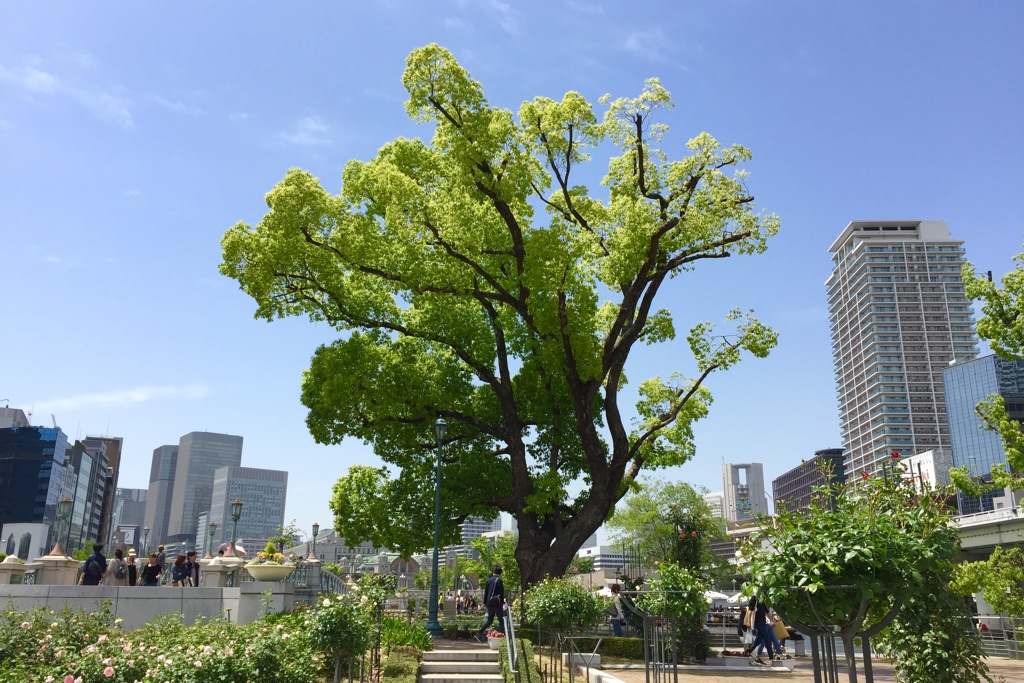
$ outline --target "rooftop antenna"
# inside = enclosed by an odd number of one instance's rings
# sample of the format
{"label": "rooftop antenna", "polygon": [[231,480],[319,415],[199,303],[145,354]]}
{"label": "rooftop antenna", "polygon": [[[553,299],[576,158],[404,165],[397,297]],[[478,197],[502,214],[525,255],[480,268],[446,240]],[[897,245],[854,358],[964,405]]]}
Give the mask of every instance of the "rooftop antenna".
{"label": "rooftop antenna", "polygon": [[3,402],[7,404],[7,405],[3,406],[6,408],[9,408],[9,399],[5,398],[4,399],[0,399],[0,402]]}
{"label": "rooftop antenna", "polygon": [[58,428],[57,425],[55,417],[53,413],[51,413],[51,417],[53,424],[53,428],[56,429]]}

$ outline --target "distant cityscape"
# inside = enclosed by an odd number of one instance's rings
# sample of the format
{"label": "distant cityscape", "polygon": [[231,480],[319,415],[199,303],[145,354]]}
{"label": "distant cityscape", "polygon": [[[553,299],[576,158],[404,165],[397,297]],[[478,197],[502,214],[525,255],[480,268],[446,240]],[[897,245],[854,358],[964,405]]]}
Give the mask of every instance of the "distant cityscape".
{"label": "distant cityscape", "polygon": [[[797,510],[809,505],[812,489],[830,479],[840,483],[867,476],[904,476],[917,485],[948,485],[950,468],[964,466],[972,477],[990,481],[993,465],[1009,466],[999,436],[982,428],[973,406],[994,393],[1003,396],[1010,416],[1024,422],[1024,361],[1008,361],[992,355],[979,357],[973,318],[960,273],[965,260],[963,241],[954,239],[942,221],[851,221],[830,247],[834,270],[825,284],[829,311],[842,447],[825,447],[811,454],[793,454],[794,467],[771,481],[771,502],[765,488],[762,462],[723,464],[723,491],[706,494],[705,501],[733,529],[750,525],[761,515],[780,509]],[[70,500],[62,543],[71,554],[98,540],[109,547],[134,548],[140,553],[159,545],[206,554],[231,541],[233,530],[247,552],[255,553],[284,528],[288,472],[242,466],[243,437],[191,431],[174,444],[154,448],[148,489],[120,488],[117,481],[124,448],[122,438],[89,436],[72,444],[59,427],[34,426],[23,409],[0,406],[0,551],[26,559],[45,555],[55,540],[59,501]],[[317,558],[357,573],[388,571],[404,574],[426,564],[426,555],[407,559],[365,543],[352,546],[326,528],[316,543]],[[958,494],[955,502],[961,515],[1017,507],[1021,492],[995,490],[979,497]],[[516,531],[502,528],[500,516],[492,520],[469,519],[462,527],[462,544],[445,549],[447,559],[472,555],[471,540]],[[593,561],[595,570],[621,568],[629,561],[627,548],[598,545],[595,533],[578,552]],[[244,511],[234,528],[230,503],[240,499]],[[717,550],[730,555],[735,547],[729,542]],[[790,424],[779,428],[799,429],[799,415]],[[298,551],[307,554],[313,549],[304,544]]]}

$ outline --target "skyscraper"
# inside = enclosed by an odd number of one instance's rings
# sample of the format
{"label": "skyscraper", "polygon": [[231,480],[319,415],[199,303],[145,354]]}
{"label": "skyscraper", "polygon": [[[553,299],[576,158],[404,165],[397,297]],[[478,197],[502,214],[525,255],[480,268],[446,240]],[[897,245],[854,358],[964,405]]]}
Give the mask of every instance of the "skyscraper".
{"label": "skyscraper", "polygon": [[[200,535],[209,533],[208,523],[217,523],[214,548],[221,542],[230,542],[232,530],[231,505],[235,499],[243,502],[242,514],[237,527],[237,538],[242,540],[248,554],[252,556],[261,551],[270,537],[277,536],[284,523],[288,476],[288,472],[275,470],[234,466],[217,468],[213,476],[211,502],[205,528],[199,530]],[[197,538],[197,546],[206,545]]]}
{"label": "skyscraper", "polygon": [[146,499],[146,506],[143,527],[150,530],[148,536],[142,540],[154,548],[165,540],[167,536],[178,454],[178,445],[165,445],[155,449],[153,453],[149,486]]}
{"label": "skyscraper", "polygon": [[11,422],[14,426],[0,429],[0,527],[7,523],[37,522],[51,524],[56,520],[56,507],[62,493],[61,485],[68,465],[67,458],[68,444],[66,435],[58,428],[46,428],[28,425],[23,413],[19,419],[12,418]]}
{"label": "skyscraper", "polygon": [[241,461],[243,438],[239,436],[204,432],[191,432],[180,438],[169,517],[167,535],[170,540],[193,542],[196,536],[200,514],[211,509],[214,473],[218,468],[239,466]]}
{"label": "skyscraper", "polygon": [[799,466],[781,475],[772,482],[774,504],[776,513],[783,509],[793,512],[809,507],[814,495],[814,489],[829,484],[844,484],[846,480],[843,448],[828,448],[815,451],[813,458],[802,462]]}
{"label": "skyscraper", "polygon": [[906,455],[949,446],[949,431],[942,388],[942,370],[952,362],[973,359],[978,353],[970,307],[960,273],[964,260],[963,242],[951,239],[948,226],[942,221],[851,221],[831,246],[833,273],[826,282],[842,438],[848,479],[875,472],[894,450]]}
{"label": "skyscraper", "polygon": [[[965,467],[972,476],[990,480],[992,467],[998,464],[1009,467],[1002,441],[997,433],[982,429],[980,419],[975,412],[976,404],[994,394],[1002,396],[1010,417],[1024,423],[1024,360],[1009,361],[994,355],[990,355],[949,366],[943,371],[943,383],[948,409],[953,464],[958,467]],[[1000,504],[995,500],[1004,496],[1004,492],[998,491],[977,498],[958,493],[960,512],[966,514],[995,509]]]}
{"label": "skyscraper", "polygon": [[723,464],[724,505],[723,506],[724,516],[727,522],[742,522],[756,519],[759,514],[768,514],[763,477],[763,467],[761,463],[746,463],[744,464]]}

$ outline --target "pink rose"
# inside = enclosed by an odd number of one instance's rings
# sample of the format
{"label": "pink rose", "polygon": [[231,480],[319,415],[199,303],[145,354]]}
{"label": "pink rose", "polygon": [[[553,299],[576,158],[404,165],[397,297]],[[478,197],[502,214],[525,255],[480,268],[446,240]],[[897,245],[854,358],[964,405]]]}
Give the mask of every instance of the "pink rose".
{"label": "pink rose", "polygon": [[112,676],[113,676],[114,672],[113,668],[109,666],[107,666],[103,671],[104,676],[108,678]]}

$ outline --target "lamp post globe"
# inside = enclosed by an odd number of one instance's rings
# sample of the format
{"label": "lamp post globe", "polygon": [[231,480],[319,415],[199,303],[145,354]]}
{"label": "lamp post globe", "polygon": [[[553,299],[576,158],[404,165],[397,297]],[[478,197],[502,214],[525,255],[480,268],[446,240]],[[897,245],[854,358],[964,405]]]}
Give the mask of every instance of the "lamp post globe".
{"label": "lamp post globe", "polygon": [[438,418],[434,424],[434,430],[436,439],[437,455],[435,489],[434,531],[431,579],[428,608],[428,620],[424,628],[434,637],[438,638],[443,634],[443,630],[438,621],[438,603],[439,599],[438,566],[441,495],[441,466],[444,436],[446,431],[446,421],[442,418]]}
{"label": "lamp post globe", "polygon": [[209,541],[207,545],[206,553],[203,559],[212,559],[212,547],[214,540],[215,535],[218,524],[215,522],[211,522],[209,525]]}
{"label": "lamp post globe", "polygon": [[235,547],[237,538],[237,523],[241,516],[243,504],[241,500],[235,499],[231,504],[231,518],[233,523],[230,547],[226,553],[227,556],[235,557],[236,555]]}
{"label": "lamp post globe", "polygon": [[320,527],[319,523],[314,523],[312,526],[312,540],[309,559],[315,560],[317,559],[316,552],[316,540]]}
{"label": "lamp post globe", "polygon": [[150,531],[150,527],[143,527],[143,546],[142,553],[148,556],[148,538]]}

